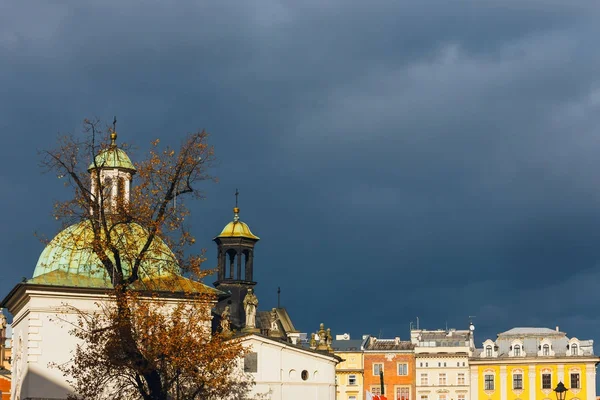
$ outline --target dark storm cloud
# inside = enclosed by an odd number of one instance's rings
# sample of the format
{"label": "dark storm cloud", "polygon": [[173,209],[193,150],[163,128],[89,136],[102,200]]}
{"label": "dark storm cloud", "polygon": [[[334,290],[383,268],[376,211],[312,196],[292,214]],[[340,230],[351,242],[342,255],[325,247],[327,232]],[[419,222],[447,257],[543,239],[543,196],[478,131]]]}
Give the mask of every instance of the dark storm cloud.
{"label": "dark storm cloud", "polygon": [[194,231],[214,263],[212,238],[229,219],[234,187],[241,188],[242,217],[262,239],[257,246],[256,274],[262,306],[274,307],[276,286],[282,286],[284,302],[301,331],[315,330],[321,320],[336,330],[407,337],[409,322],[419,315],[424,327],[466,326],[468,315],[477,315],[478,337],[488,337],[517,325],[558,326],[581,338],[594,338],[599,327],[595,311],[600,222],[599,161],[600,57],[595,50],[600,10],[596,1],[487,1],[371,2],[335,1],[279,2],[101,2],[25,2],[4,4],[0,13],[0,79],[4,154],[2,160],[3,208],[9,210],[0,216],[5,293],[23,276],[30,276],[41,247],[30,234],[41,229],[51,236],[56,228],[48,217],[53,199],[64,196],[60,182],[50,175],[39,175],[37,149],[51,147],[57,131],[77,131],[82,118],[97,115],[107,120],[118,114],[120,138],[143,149],[155,136],[174,144],[184,132],[204,127],[212,132],[220,165],[215,171],[222,183],[206,187],[208,199],[194,207]]}

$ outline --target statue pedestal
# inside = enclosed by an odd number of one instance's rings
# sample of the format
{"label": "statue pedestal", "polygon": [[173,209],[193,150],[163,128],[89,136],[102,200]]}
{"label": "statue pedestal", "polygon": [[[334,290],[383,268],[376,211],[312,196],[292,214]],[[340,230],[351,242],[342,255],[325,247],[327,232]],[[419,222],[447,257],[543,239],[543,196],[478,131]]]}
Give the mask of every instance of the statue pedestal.
{"label": "statue pedestal", "polygon": [[260,329],[258,328],[245,327],[243,328],[242,328],[241,332],[246,333],[260,333]]}

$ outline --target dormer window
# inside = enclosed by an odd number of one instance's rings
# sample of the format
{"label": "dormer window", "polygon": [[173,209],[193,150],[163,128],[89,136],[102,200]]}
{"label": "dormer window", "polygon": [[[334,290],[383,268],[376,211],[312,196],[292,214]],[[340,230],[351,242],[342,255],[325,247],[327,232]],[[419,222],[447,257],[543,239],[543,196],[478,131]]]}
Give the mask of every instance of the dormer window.
{"label": "dormer window", "polygon": [[491,358],[499,357],[498,356],[498,348],[495,342],[490,339],[488,339],[482,343],[483,347],[483,349],[480,354],[480,357]]}
{"label": "dormer window", "polygon": [[551,340],[547,338],[544,338],[539,342],[537,354],[539,356],[551,357],[555,356],[555,352],[553,348],[553,344]]}
{"label": "dormer window", "polygon": [[508,354],[509,357],[525,357],[526,355],[524,348],[523,341],[519,339],[514,339],[511,343]]}
{"label": "dormer window", "polygon": [[578,355],[578,345],[574,343],[574,344],[571,345],[571,355]]}
{"label": "dormer window", "polygon": [[573,356],[577,356],[581,354],[581,350],[579,340],[576,338],[571,338],[567,346],[567,355]]}

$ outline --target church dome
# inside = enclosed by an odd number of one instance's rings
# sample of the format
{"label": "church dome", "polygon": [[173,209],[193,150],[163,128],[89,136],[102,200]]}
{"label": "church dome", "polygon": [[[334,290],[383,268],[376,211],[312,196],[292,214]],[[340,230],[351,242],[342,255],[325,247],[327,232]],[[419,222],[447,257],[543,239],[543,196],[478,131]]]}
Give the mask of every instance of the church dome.
{"label": "church dome", "polygon": [[[86,220],[69,227],[60,232],[45,248],[39,258],[33,276],[33,281],[39,281],[45,283],[70,286],[112,287],[111,280],[97,255],[92,251],[92,242],[94,236],[90,220]],[[162,239],[155,237],[140,266],[139,274],[142,281],[159,278],[179,276],[181,272],[175,256]],[[123,267],[125,275],[129,275],[134,258],[143,247],[148,236],[147,230],[140,225],[135,223],[115,225],[113,232],[119,241],[117,245],[121,250]]]}
{"label": "church dome", "polygon": [[259,240],[260,238],[252,233],[248,225],[245,223],[239,220],[239,208],[235,207],[234,210],[234,220],[230,222],[226,225],[222,231],[216,238],[237,237],[249,238],[250,239]]}
{"label": "church dome", "polygon": [[95,158],[95,164],[92,162],[88,168],[88,172],[94,170],[96,164],[98,167],[107,168],[118,168],[128,170],[135,172],[136,169],[128,156],[125,151],[115,146],[111,145],[111,146],[101,151]]}

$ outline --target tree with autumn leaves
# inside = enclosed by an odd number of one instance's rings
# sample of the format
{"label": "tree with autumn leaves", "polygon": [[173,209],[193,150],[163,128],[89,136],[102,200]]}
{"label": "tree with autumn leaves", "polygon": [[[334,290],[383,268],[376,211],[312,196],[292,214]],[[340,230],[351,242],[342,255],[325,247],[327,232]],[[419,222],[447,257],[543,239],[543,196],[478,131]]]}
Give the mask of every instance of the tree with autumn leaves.
{"label": "tree with autumn leaves", "polygon": [[[55,204],[55,217],[66,225],[85,222],[85,230],[75,230],[69,240],[93,253],[101,271],[107,279],[106,301],[99,303],[96,311],[69,309],[78,316],[71,333],[80,339],[71,362],[58,366],[68,378],[74,390],[73,399],[141,399],[148,400],[245,398],[252,383],[236,369],[245,352],[240,342],[224,333],[211,333],[211,308],[217,300],[216,291],[202,284],[201,279],[213,271],[202,270],[203,254],[189,255],[189,248],[195,242],[187,223],[189,212],[186,201],[204,197],[198,185],[212,179],[208,171],[214,159],[213,148],[207,143],[208,135],[203,131],[189,134],[178,149],[167,147],[161,148],[159,140],[152,142],[148,156],[136,164],[118,164],[130,161],[117,141],[115,126],[103,128],[98,120],[85,119],[84,124],[84,137],[80,139],[72,135],[61,137],[57,148],[43,152],[43,167],[64,179],[66,185],[73,190],[73,198]],[[128,185],[135,173],[135,185]]]}

